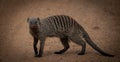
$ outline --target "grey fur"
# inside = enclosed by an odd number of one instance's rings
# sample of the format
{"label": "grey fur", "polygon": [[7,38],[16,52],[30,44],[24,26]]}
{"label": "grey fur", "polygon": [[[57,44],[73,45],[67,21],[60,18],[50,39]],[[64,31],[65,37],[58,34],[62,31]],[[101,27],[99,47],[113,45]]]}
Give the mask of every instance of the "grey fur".
{"label": "grey fur", "polygon": [[[62,15],[57,15],[55,16],[51,16],[43,19],[35,18],[28,18],[28,20],[30,32],[32,35],[34,39],[34,48],[35,56],[37,57],[41,57],[43,53],[44,45],[46,37],[59,37],[64,47],[65,48],[57,52],[54,53],[57,54],[61,54],[65,52],[69,47],[68,40],[72,40],[73,42],[82,46],[82,49],[80,53],[77,54],[81,55],[85,54],[86,45],[85,41],[87,41],[87,43],[91,45],[94,49],[101,53],[102,55],[107,56],[113,57],[113,55],[111,55],[102,51],[99,47],[96,46],[90,38],[86,31],[84,30],[82,26],[77,23],[74,19],[68,16]],[[36,45],[37,45],[39,39],[40,41],[40,46],[39,53],[38,53]]]}

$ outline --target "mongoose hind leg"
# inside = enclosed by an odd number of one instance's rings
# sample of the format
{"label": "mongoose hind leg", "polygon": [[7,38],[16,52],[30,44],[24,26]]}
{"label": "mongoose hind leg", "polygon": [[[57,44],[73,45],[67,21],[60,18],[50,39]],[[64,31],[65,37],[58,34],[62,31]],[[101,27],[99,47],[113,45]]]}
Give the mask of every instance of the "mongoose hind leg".
{"label": "mongoose hind leg", "polygon": [[70,37],[70,39],[75,43],[82,46],[82,49],[79,54],[78,52],[78,55],[84,55],[85,54],[86,44],[82,38],[77,35]]}
{"label": "mongoose hind leg", "polygon": [[68,42],[68,38],[66,37],[64,38],[60,38],[61,42],[64,47],[65,48],[59,51],[53,53],[57,54],[61,54],[68,50],[69,46]]}

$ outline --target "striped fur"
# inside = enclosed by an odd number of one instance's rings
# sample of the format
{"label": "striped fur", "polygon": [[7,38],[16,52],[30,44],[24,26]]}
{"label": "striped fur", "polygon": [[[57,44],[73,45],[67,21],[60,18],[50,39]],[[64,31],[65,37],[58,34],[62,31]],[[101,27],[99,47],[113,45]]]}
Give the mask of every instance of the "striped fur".
{"label": "striped fur", "polygon": [[[55,31],[53,32],[63,32],[61,33],[65,34],[73,30],[77,33],[79,32],[80,34],[80,29],[84,30],[74,19],[69,16],[61,15],[55,15],[57,16],[52,16],[44,19],[40,21],[43,21],[46,25],[50,25],[46,28],[53,27],[51,28]],[[73,31],[73,33],[74,33],[74,32]],[[82,33],[82,32],[81,31],[81,33]]]}
{"label": "striped fur", "polygon": [[[35,56],[37,57],[41,57],[43,53],[44,45],[46,37],[48,37],[55,36],[60,38],[61,42],[64,47],[65,48],[57,52],[54,53],[59,54],[61,54],[65,52],[69,47],[68,41],[71,40],[77,44],[81,45],[82,47],[82,49],[80,53],[78,54],[81,55],[85,54],[86,45],[85,41],[92,47],[97,51],[102,54],[102,55],[107,56],[113,57],[113,55],[111,55],[107,53],[106,53],[103,51],[94,43],[93,42],[90,38],[89,36],[82,26],[77,23],[74,19],[68,16],[64,15],[57,15],[55,16],[51,16],[43,19],[35,18],[28,18],[29,28],[30,26],[30,32],[32,35],[34,39],[34,48]],[[36,46],[38,42],[38,40],[42,41],[40,42],[40,46],[39,53],[37,52],[37,48]]]}
{"label": "striped fur", "polygon": [[57,30],[58,31],[64,31],[69,29],[67,28],[73,27],[73,26],[75,22],[73,19],[68,16],[67,16],[59,15],[61,16],[56,16],[48,17],[48,19],[49,23],[53,26],[55,31]]}

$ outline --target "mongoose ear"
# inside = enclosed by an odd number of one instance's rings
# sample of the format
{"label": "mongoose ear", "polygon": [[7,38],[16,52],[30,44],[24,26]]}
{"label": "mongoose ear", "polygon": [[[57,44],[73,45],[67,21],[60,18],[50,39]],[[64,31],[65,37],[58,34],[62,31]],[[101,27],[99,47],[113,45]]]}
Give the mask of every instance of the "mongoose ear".
{"label": "mongoose ear", "polygon": [[37,18],[38,21],[41,26],[40,19],[41,18]]}
{"label": "mongoose ear", "polygon": [[29,22],[29,18],[27,18],[27,22]]}
{"label": "mongoose ear", "polygon": [[36,19],[40,21],[40,19],[38,18]]}

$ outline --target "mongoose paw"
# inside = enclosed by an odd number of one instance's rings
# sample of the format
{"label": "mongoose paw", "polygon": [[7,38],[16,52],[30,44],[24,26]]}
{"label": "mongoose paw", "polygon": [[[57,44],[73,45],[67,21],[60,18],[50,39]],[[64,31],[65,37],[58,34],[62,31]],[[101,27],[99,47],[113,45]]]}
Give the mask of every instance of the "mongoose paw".
{"label": "mongoose paw", "polygon": [[86,53],[78,53],[78,55],[84,55]]}
{"label": "mongoose paw", "polygon": [[58,51],[60,52],[54,52],[54,54],[62,54],[62,52]]}
{"label": "mongoose paw", "polygon": [[35,55],[35,57],[42,57],[42,55]]}

